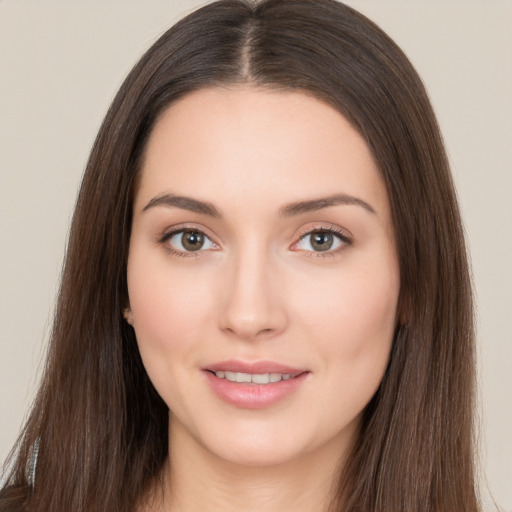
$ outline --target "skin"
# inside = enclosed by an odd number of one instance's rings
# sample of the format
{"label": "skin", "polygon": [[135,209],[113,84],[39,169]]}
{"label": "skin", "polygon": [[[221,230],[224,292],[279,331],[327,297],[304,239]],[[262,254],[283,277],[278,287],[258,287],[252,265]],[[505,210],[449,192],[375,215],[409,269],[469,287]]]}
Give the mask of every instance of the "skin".
{"label": "skin", "polygon": [[[279,92],[247,87],[206,89],[188,95],[166,110],[155,126],[148,143],[136,194],[128,266],[129,307],[126,318],[134,327],[147,374],[170,409],[170,446],[168,464],[162,476],[164,492],[153,496],[152,510],[296,511],[327,510],[332,493],[331,485],[357,433],[362,411],[379,386],[388,362],[395,327],[400,280],[388,195],[366,143],[341,114],[323,102],[301,92]],[[308,371],[299,388],[273,405],[256,409],[239,407],[221,400],[210,388],[203,369],[210,364],[229,359],[278,362]],[[218,217],[154,201],[166,194],[184,196],[209,203],[220,212]],[[287,204],[327,197],[340,193],[357,199],[308,211],[281,213]],[[197,230],[209,237],[199,251],[184,251],[181,235],[165,236],[184,228]],[[332,229],[339,233],[332,235],[333,250],[319,251],[308,234]]]}

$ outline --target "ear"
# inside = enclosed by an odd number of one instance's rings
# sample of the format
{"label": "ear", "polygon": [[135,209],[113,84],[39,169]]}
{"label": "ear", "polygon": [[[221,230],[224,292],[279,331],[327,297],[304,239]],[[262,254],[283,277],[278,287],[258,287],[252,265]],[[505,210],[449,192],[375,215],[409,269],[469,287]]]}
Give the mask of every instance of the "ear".
{"label": "ear", "polygon": [[130,308],[128,307],[126,308],[124,308],[122,312],[123,316],[127,323],[133,327],[133,314]]}

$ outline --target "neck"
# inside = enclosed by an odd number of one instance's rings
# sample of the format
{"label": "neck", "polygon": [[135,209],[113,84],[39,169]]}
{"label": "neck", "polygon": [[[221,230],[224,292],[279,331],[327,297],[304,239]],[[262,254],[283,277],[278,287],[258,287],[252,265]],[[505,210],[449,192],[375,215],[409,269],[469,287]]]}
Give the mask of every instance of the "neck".
{"label": "neck", "polygon": [[290,461],[266,465],[244,465],[222,459],[209,451],[190,436],[179,422],[173,421],[170,428],[169,457],[163,472],[159,486],[155,488],[151,502],[147,510],[162,512],[207,512],[211,511],[236,512],[243,510],[247,512],[312,512],[328,512],[338,480],[339,471],[341,466],[339,444],[334,445],[330,443]]}

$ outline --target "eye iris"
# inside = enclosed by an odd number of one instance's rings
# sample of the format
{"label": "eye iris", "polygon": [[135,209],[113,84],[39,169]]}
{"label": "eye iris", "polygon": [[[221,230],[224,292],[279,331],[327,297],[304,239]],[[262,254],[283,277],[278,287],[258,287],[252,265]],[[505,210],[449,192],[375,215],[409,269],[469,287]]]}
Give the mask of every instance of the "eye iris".
{"label": "eye iris", "polygon": [[182,237],[182,244],[185,249],[189,251],[196,251],[202,248],[204,244],[204,235],[198,232],[192,231],[184,231]]}
{"label": "eye iris", "polygon": [[311,245],[315,250],[320,251],[324,251],[329,250],[332,246],[334,241],[332,233],[322,232],[318,232],[311,235]]}

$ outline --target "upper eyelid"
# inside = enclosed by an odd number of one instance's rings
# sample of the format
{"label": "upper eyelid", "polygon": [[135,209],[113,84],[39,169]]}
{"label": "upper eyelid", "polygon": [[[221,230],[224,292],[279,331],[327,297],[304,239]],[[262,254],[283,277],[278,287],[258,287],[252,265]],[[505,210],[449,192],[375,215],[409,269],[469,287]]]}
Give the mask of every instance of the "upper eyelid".
{"label": "upper eyelid", "polygon": [[201,233],[213,242],[217,244],[219,243],[214,240],[216,237],[211,235],[209,230],[205,227],[184,223],[186,224],[181,225],[179,224],[175,226],[169,227],[161,231],[157,237],[158,241],[163,241],[168,239],[174,235],[181,232],[188,231],[195,231]]}
{"label": "upper eyelid", "polygon": [[306,236],[315,232],[327,232],[332,233],[339,236],[347,241],[352,241],[353,235],[346,229],[328,224],[314,224],[313,226],[309,226],[303,230],[299,230],[299,237],[302,238]]}
{"label": "upper eyelid", "polygon": [[316,232],[322,232],[331,234],[339,239],[342,245],[342,246],[337,248],[333,250],[319,251],[315,251],[301,250],[304,252],[321,255],[325,255],[329,254],[332,255],[342,249],[342,247],[352,244],[352,238],[348,236],[342,232],[331,228],[331,229],[320,228],[318,229],[309,230],[300,236],[300,240],[293,242],[292,247],[298,244],[300,241]]}
{"label": "upper eyelid", "polygon": [[324,232],[332,234],[339,239],[341,243],[339,247],[323,251],[318,251],[302,249],[295,249],[295,252],[300,252],[305,256],[312,258],[316,258],[335,257],[347,248],[353,244],[353,235],[348,230],[336,225],[329,223],[315,222],[303,228],[301,234],[299,234],[299,239],[293,242],[290,246],[290,250],[306,237],[316,232]]}
{"label": "upper eyelid", "polygon": [[308,236],[310,236],[315,233],[327,233],[339,238],[343,243],[347,243],[351,242],[351,239],[341,232],[329,229],[331,230],[324,229],[326,230],[315,230],[307,232],[299,238],[301,239],[301,240]]}
{"label": "upper eyelid", "polygon": [[204,249],[200,249],[196,251],[191,251],[183,250],[173,247],[169,242],[173,237],[180,233],[188,231],[198,232],[205,236],[216,248],[213,248],[213,250],[217,250],[219,246],[204,230],[185,226],[183,227],[177,227],[173,229],[164,230],[164,233],[157,238],[157,243],[165,247],[168,252],[177,256],[183,257],[198,258],[202,256],[204,252],[211,251],[212,248]]}

